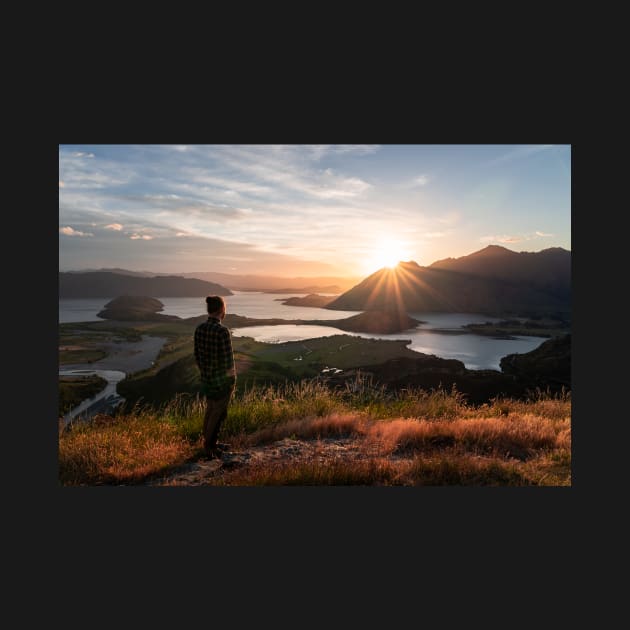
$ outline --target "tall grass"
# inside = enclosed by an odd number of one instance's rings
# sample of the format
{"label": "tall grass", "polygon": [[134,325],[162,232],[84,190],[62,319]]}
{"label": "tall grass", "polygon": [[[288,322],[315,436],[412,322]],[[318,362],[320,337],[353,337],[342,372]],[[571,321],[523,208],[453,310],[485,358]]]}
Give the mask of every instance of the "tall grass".
{"label": "tall grass", "polygon": [[[556,396],[539,391],[528,401],[496,399],[485,405],[470,406],[456,389],[429,391],[414,389],[396,392],[387,391],[359,375],[355,381],[333,391],[317,380],[288,383],[281,386],[252,387],[234,396],[219,438],[243,449],[260,446],[288,437],[301,440],[342,439],[360,440],[366,454],[365,461],[308,462],[253,466],[238,473],[244,485],[263,483],[333,484],[356,483],[420,485],[428,480],[458,479],[451,467],[469,470],[456,483],[472,483],[485,475],[499,483],[536,483],[544,468],[547,482],[570,478],[571,400],[568,392]],[[181,394],[157,409],[138,402],[131,411],[114,416],[98,416],[90,422],[78,421],[59,431],[59,479],[63,485],[139,483],[165,473],[201,453],[205,401],[196,395]],[[491,458],[499,468],[480,465],[480,458]],[[239,477],[224,477],[216,482],[233,484]],[[518,478],[512,474],[514,465],[520,466]],[[442,453],[436,465],[435,452]]]}

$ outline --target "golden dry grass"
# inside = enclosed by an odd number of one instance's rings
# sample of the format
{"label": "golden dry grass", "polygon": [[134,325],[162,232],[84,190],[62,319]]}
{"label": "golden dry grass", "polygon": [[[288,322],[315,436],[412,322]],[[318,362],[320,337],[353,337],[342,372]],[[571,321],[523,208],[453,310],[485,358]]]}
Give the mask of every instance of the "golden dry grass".
{"label": "golden dry grass", "polygon": [[[222,485],[571,485],[571,395],[556,397],[541,395],[530,401],[498,399],[477,407],[465,404],[456,392],[407,392],[386,400],[362,391],[357,399],[346,399],[320,389],[296,386],[275,391],[251,392],[233,402],[220,436],[237,450],[271,449],[284,438],[311,443],[318,440],[323,444],[321,457],[292,455],[256,460],[237,469],[223,471],[208,483]],[[136,408],[132,413],[114,418],[105,415],[59,432],[59,478],[62,485],[134,484],[160,477],[169,485],[168,474],[175,466],[195,460],[200,451],[203,404],[195,398],[179,397],[159,410]],[[329,440],[344,443],[330,457],[324,448]]]}
{"label": "golden dry grass", "polygon": [[194,454],[195,448],[191,443],[178,434],[176,427],[167,423],[152,422],[145,417],[136,417],[132,416],[110,421],[98,419],[89,427],[76,426],[70,431],[64,431],[60,437],[59,447],[60,481],[65,485],[94,485],[110,483],[120,484],[137,482],[186,461]]}

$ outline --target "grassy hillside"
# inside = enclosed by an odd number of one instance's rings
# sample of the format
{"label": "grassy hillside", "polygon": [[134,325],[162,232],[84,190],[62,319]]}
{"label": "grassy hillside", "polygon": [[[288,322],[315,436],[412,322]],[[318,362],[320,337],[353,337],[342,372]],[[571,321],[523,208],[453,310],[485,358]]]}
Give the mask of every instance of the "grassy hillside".
{"label": "grassy hillside", "polygon": [[571,402],[569,394],[551,396],[540,392],[528,400],[495,399],[484,405],[468,405],[455,390],[387,392],[359,378],[351,387],[333,392],[320,383],[304,381],[273,387],[255,388],[236,394],[219,438],[230,443],[235,454],[231,461],[200,463],[203,405],[196,396],[181,394],[158,409],[138,405],[129,413],[116,416],[98,416],[88,423],[74,423],[59,432],[59,480],[62,485],[128,484],[253,486],[260,485],[536,485],[566,486],[571,484]]}

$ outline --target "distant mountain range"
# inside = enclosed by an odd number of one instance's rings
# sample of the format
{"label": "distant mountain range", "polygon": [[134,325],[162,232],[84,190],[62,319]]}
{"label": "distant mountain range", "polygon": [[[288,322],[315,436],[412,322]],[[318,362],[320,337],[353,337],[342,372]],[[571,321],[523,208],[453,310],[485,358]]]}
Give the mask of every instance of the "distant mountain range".
{"label": "distant mountain range", "polygon": [[118,268],[103,268],[65,272],[79,274],[101,272],[107,272],[139,277],[150,277],[179,276],[187,278],[195,278],[216,283],[234,290],[290,293],[340,293],[353,287],[360,281],[361,277],[285,277],[258,275],[244,275],[210,272],[155,273],[148,271],[134,271]]}
{"label": "distant mountain range", "polygon": [[193,278],[185,278],[181,276],[166,276],[142,277],[110,272],[59,272],[59,298],[105,298],[123,296],[180,297],[204,297],[210,294],[226,296],[233,295],[230,290],[219,284]]}
{"label": "distant mountain range", "polygon": [[399,263],[395,270],[381,269],[329,303],[326,308],[344,310],[360,310],[394,308],[411,312],[474,312],[492,314],[511,314],[534,315],[571,312],[571,252],[560,248],[552,248],[536,252],[515,252],[499,246],[489,246],[465,257],[440,260],[425,268],[412,261]]}

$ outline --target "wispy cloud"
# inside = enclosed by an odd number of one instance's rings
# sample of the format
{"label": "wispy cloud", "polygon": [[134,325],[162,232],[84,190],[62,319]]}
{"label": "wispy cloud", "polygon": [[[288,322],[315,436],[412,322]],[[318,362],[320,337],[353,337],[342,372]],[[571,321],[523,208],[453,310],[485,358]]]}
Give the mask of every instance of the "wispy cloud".
{"label": "wispy cloud", "polygon": [[59,232],[67,236],[88,237],[92,237],[95,235],[92,233],[87,233],[80,231],[76,230],[69,226],[59,228]]}
{"label": "wispy cloud", "polygon": [[297,151],[292,147],[274,147],[271,152],[265,147],[225,147],[222,156],[224,163],[247,177],[263,181],[268,185],[282,188],[305,195],[323,199],[339,199],[355,197],[371,188],[371,184],[358,177],[348,176],[335,172],[331,168],[319,169],[312,164],[313,158],[308,152]]}
{"label": "wispy cloud", "polygon": [[151,236],[146,234],[142,235],[137,234],[134,233],[128,237],[132,240],[151,240],[154,238]]}
{"label": "wispy cloud", "polygon": [[59,180],[59,188],[63,188],[65,187],[65,183],[61,180]]}
{"label": "wispy cloud", "polygon": [[512,235],[490,235],[488,236],[484,236],[479,239],[482,242],[488,242],[511,243],[515,243],[520,242],[527,239],[525,237]]}
{"label": "wispy cloud", "polygon": [[489,160],[485,163],[488,166],[493,166],[499,164],[529,157],[537,153],[551,149],[555,145],[551,144],[545,144],[541,145],[528,145],[520,146],[496,158]]}
{"label": "wispy cloud", "polygon": [[421,174],[413,179],[411,183],[415,186],[424,186],[428,184],[430,180],[429,176],[425,174]]}
{"label": "wispy cloud", "polygon": [[427,238],[441,238],[446,236],[448,232],[429,232],[427,233],[423,233],[422,235]]}
{"label": "wispy cloud", "polygon": [[119,223],[112,223],[105,226],[105,229],[108,229],[116,231],[120,231],[123,229],[123,225]]}
{"label": "wispy cloud", "polygon": [[550,233],[545,233],[541,231],[536,231],[535,234],[536,236],[541,237],[553,237],[554,235]]}

